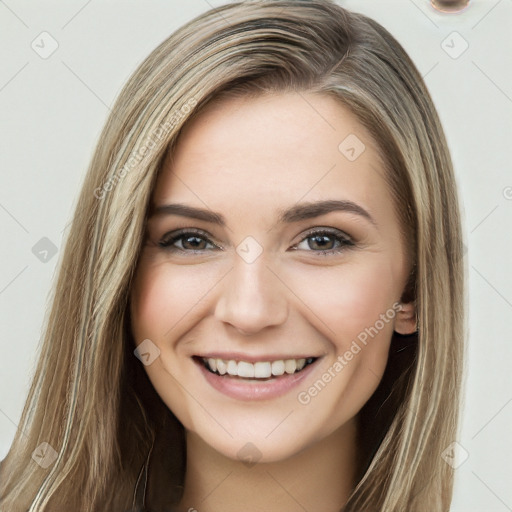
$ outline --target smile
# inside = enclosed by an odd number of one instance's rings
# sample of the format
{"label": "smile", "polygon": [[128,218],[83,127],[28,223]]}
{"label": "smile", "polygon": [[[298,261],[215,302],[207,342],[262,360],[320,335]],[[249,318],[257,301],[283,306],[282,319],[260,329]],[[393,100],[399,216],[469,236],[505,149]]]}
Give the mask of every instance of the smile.
{"label": "smile", "polygon": [[318,366],[318,362],[322,357],[309,357],[278,359],[274,360],[248,362],[241,359],[232,359],[213,357],[192,356],[192,358],[207,384],[216,391],[228,397],[243,401],[268,400],[284,395],[305,381],[315,370]]}
{"label": "smile", "polygon": [[306,366],[314,362],[316,358],[310,357],[308,358],[292,359],[269,361],[262,361],[253,363],[245,361],[228,360],[211,358],[201,358],[202,362],[209,371],[218,375],[226,375],[249,379],[267,379],[287,374],[292,374],[300,372]]}

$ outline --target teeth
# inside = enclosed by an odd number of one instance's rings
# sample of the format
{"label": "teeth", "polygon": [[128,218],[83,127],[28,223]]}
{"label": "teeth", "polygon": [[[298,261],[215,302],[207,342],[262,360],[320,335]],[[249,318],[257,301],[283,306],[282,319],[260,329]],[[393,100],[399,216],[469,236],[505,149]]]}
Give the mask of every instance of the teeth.
{"label": "teeth", "polygon": [[238,366],[237,362],[233,360],[229,360],[227,363],[227,372],[229,375],[236,376],[238,375]]}
{"label": "teeth", "polygon": [[286,360],[284,365],[286,373],[291,374],[295,372],[297,368],[297,364],[295,360],[293,359],[289,359],[291,360]]}
{"label": "teeth", "polygon": [[276,361],[272,362],[272,375],[277,376],[283,375],[285,370],[285,361],[281,360]]}
{"label": "teeth", "polygon": [[[217,370],[220,375],[222,375],[226,374],[227,370],[227,366],[226,362],[220,359],[213,360],[216,361]],[[211,369],[214,371],[216,370]]]}
{"label": "teeth", "polygon": [[238,376],[246,378],[253,378],[255,375],[255,369],[254,364],[248,363],[249,362],[240,361],[237,366],[238,372]]}
{"label": "teeth", "polygon": [[211,358],[201,358],[206,366],[213,372],[223,375],[227,374],[234,376],[251,379],[256,378],[266,379],[272,376],[280,376],[286,374],[292,374],[301,370],[308,364],[311,364],[316,358],[308,358],[280,360],[269,362],[261,362],[251,363],[244,361],[226,360]]}
{"label": "teeth", "polygon": [[267,362],[258,362],[254,364],[254,377],[259,378],[268,378],[272,375],[271,368],[271,363]]}

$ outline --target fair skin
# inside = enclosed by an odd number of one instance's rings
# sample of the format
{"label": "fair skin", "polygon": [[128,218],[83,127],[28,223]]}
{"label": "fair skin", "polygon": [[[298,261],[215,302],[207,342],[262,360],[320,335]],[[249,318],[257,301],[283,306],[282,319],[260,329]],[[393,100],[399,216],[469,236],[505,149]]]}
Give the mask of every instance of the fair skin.
{"label": "fair skin", "polygon": [[[355,484],[357,415],[377,387],[385,369],[392,332],[410,333],[416,330],[413,305],[404,304],[400,311],[392,309],[400,300],[411,268],[376,145],[350,111],[332,98],[314,93],[283,93],[249,98],[230,99],[209,107],[183,131],[172,159],[167,159],[155,187],[145,243],[135,277],[131,299],[132,330],[137,344],[148,338],[160,351],[159,357],[144,367],[155,389],[185,428],[187,441],[187,472],[180,512],[195,508],[198,512],[260,510],[335,512],[343,506]],[[201,365],[192,357],[214,352],[234,352],[248,358],[316,357],[302,382],[280,395],[262,399],[242,399],[226,395],[210,384]],[[387,312],[387,319],[372,338],[336,372],[333,366],[363,331],[372,326]],[[280,213],[291,208],[328,200],[351,202],[351,209],[330,209],[282,219]],[[155,209],[173,203],[214,212],[223,217],[224,224],[191,217],[185,210]],[[351,162],[337,146],[351,133],[365,144],[365,150]],[[307,391],[328,372],[332,376],[321,392]],[[169,234],[183,228],[196,230],[172,241]],[[310,396],[307,404],[298,400],[300,391]],[[215,379],[242,379],[226,375]]]}

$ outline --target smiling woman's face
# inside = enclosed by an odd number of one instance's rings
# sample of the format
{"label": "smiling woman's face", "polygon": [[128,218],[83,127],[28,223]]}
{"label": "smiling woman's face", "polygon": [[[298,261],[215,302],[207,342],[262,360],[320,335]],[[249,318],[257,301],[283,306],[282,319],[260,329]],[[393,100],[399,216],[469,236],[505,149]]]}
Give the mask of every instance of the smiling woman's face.
{"label": "smiling woman's face", "polygon": [[[144,245],[132,289],[131,306],[133,336],[137,344],[148,338],[160,351],[160,355],[145,368],[157,392],[185,427],[217,451],[233,459],[241,456],[238,451],[249,442],[258,447],[260,462],[281,460],[354,423],[355,416],[376,389],[383,374],[393,329],[402,332],[414,331],[414,322],[397,306],[406,285],[410,265],[377,148],[368,133],[349,111],[329,96],[291,93],[229,100],[210,107],[184,129],[172,159],[167,160],[157,182]],[[204,366],[202,358],[210,358],[215,374]]]}

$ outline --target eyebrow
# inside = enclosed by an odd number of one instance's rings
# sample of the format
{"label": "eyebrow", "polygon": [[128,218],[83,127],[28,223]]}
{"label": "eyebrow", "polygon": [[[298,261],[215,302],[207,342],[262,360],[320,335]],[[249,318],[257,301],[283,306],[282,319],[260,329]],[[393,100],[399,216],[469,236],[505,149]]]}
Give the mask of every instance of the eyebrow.
{"label": "eyebrow", "polygon": [[[378,225],[368,211],[356,203],[348,200],[324,200],[322,201],[302,203],[293,206],[287,209],[278,210],[279,215],[278,222],[283,223],[292,223],[310,219],[336,211],[340,211],[355,214],[366,219],[376,226]],[[150,217],[165,215],[175,215],[197,219],[212,223],[221,226],[226,226],[226,222],[224,216],[208,209],[199,208],[177,203],[156,206],[150,212]]]}

